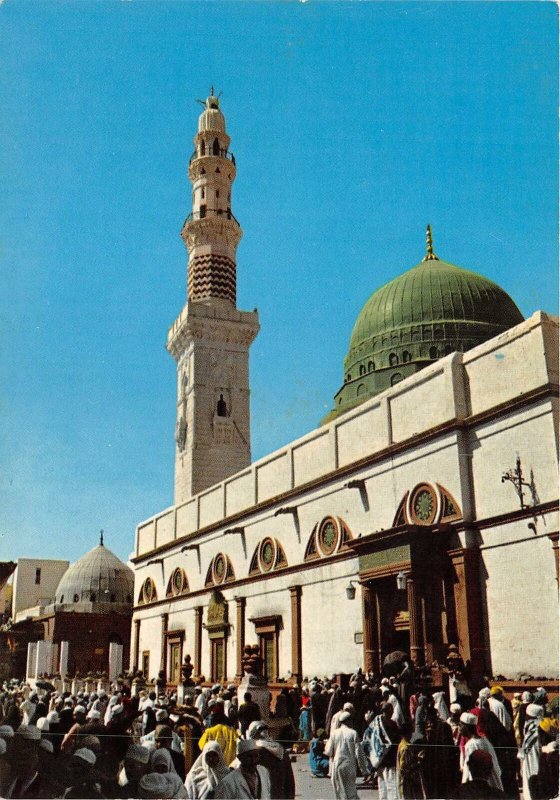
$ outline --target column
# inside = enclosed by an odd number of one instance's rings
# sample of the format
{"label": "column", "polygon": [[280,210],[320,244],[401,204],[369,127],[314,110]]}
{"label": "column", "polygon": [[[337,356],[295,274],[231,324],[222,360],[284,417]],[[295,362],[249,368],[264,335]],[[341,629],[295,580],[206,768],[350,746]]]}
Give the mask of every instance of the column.
{"label": "column", "polygon": [[423,660],[422,631],[422,617],[419,606],[419,600],[417,588],[415,580],[411,575],[407,575],[407,595],[410,625],[410,646],[411,658],[415,666],[421,665]]}
{"label": "column", "polygon": [[202,641],[203,607],[199,606],[194,608],[195,618],[195,632],[194,655],[194,676],[199,677],[202,673],[201,663],[202,651]]}
{"label": "column", "polygon": [[559,581],[559,573],[560,569],[559,560],[559,531],[549,534],[548,537],[552,543],[555,561],[556,577],[557,585]]}
{"label": "column", "polygon": [[36,650],[35,671],[35,675],[38,679],[42,674],[46,672],[47,668],[47,642],[43,640],[37,642]]}
{"label": "column", "polygon": [[376,593],[371,585],[363,584],[362,589],[363,633],[364,669],[367,672],[377,672],[379,665],[379,646],[378,637]]}
{"label": "column", "polygon": [[301,605],[302,587],[300,585],[290,587],[291,605],[291,622],[292,644],[292,675],[295,681],[300,685],[303,673],[302,664],[302,640],[301,617]]}
{"label": "column", "polygon": [[63,682],[66,677],[68,670],[69,643],[68,641],[63,641],[60,643],[59,664],[59,671]]}
{"label": "column", "polygon": [[246,597],[236,597],[236,641],[237,645],[236,650],[236,679],[241,680],[243,676],[242,660],[245,643],[245,617]]}
{"label": "column", "polygon": [[456,549],[448,553],[454,569],[455,575],[454,590],[457,626],[458,644],[460,654],[465,661],[470,660],[473,675],[483,675],[486,670],[488,660],[483,630],[483,622],[479,564],[480,554],[477,548]]}
{"label": "column", "polygon": [[123,653],[123,645],[113,642],[109,642],[109,681],[115,681],[122,671]]}
{"label": "column", "polygon": [[161,615],[161,647],[160,670],[163,670],[167,677],[167,637],[169,613],[165,613]]}
{"label": "column", "polygon": [[27,657],[26,676],[27,679],[37,677],[36,672],[36,656],[37,642],[29,642],[28,645]]}
{"label": "column", "polygon": [[133,662],[131,666],[132,671],[136,671],[139,670],[139,659],[140,651],[139,653],[140,643],[140,630],[141,620],[137,618],[134,622],[134,641]]}

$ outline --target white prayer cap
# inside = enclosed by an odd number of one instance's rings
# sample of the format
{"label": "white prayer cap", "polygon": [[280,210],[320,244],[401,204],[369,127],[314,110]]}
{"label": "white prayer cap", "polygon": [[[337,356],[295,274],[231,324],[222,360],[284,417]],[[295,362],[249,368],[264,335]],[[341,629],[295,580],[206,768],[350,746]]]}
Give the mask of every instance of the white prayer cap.
{"label": "white prayer cap", "polygon": [[388,678],[383,678],[381,681],[381,685],[387,685],[388,687],[389,683],[390,683]]}
{"label": "white prayer cap", "polygon": [[477,716],[471,713],[465,712],[461,714],[460,719],[461,722],[467,725],[471,725],[476,726],[478,722]]}
{"label": "white prayer cap", "polygon": [[93,709],[92,709],[88,712],[87,717],[91,720],[96,719],[100,719],[101,715],[100,711]]}
{"label": "white prayer cap", "polygon": [[10,739],[14,737],[14,731],[12,727],[8,725],[0,725],[0,738],[5,739]]}
{"label": "white prayer cap", "polygon": [[119,705],[113,705],[111,711],[111,717],[114,717],[120,715],[123,711],[123,706],[118,704]]}
{"label": "white prayer cap", "polygon": [[265,722],[261,720],[257,720],[250,723],[248,727],[247,731],[249,738],[260,738],[258,734],[261,731],[268,728],[268,726]]}
{"label": "white prayer cap", "polygon": [[150,757],[150,751],[146,748],[140,745],[133,744],[128,747],[126,753],[125,758],[131,760],[136,761],[143,764],[148,764]]}
{"label": "white prayer cap", "polygon": [[35,725],[29,725],[23,724],[18,727],[16,734],[27,740],[33,740],[38,741],[41,737],[41,732]]}
{"label": "white prayer cap", "polygon": [[450,706],[450,711],[451,713],[455,713],[461,711],[461,707],[460,704],[456,703],[452,703]]}
{"label": "white prayer cap", "polygon": [[46,718],[49,723],[49,725],[52,724],[50,723],[55,724],[60,722],[60,718],[58,712],[54,711],[52,711],[48,713]]}
{"label": "white prayer cap", "polygon": [[54,748],[52,742],[46,739],[42,738],[39,743],[39,747],[46,751],[50,753],[54,753]]}
{"label": "white prayer cap", "polygon": [[157,723],[158,722],[160,722],[168,718],[168,714],[166,710],[164,709],[158,709],[155,715]]}
{"label": "white prayer cap", "polygon": [[142,798],[151,798],[159,800],[181,796],[177,794],[178,785],[174,778],[182,785],[182,783],[177,775],[166,773],[162,774],[158,773],[148,773],[141,778],[138,787],[138,796]]}
{"label": "white prayer cap", "polygon": [[85,707],[80,705],[77,705],[74,709],[74,715],[81,714],[82,714],[86,715],[87,711]]}
{"label": "white prayer cap", "polygon": [[526,715],[532,718],[537,718],[539,719],[544,717],[544,707],[534,703],[532,703],[527,706],[526,711]]}
{"label": "white prayer cap", "polygon": [[42,717],[37,720],[37,728],[41,731],[49,732],[49,722],[46,717]]}
{"label": "white prayer cap", "polygon": [[106,696],[106,692],[104,689],[100,689],[98,692],[98,698],[101,698]]}
{"label": "white prayer cap", "polygon": [[237,742],[236,752],[238,757],[239,756],[247,752],[253,751],[258,749],[256,742],[252,739],[239,739]]}
{"label": "white prayer cap", "polygon": [[354,707],[352,703],[348,702],[343,705],[343,710],[346,711],[350,711],[350,712],[354,710]]}
{"label": "white prayer cap", "polygon": [[4,755],[6,753],[7,747],[5,740],[2,738],[0,738],[0,756]]}
{"label": "white prayer cap", "polygon": [[351,719],[351,714],[347,711],[343,711],[339,718],[340,723],[343,723]]}
{"label": "white prayer cap", "polygon": [[478,696],[485,699],[489,697],[491,694],[491,689],[487,687],[483,687],[479,692]]}
{"label": "white prayer cap", "polygon": [[80,748],[74,752],[73,756],[80,759],[90,765],[94,766],[96,762],[96,757],[93,751],[87,748]]}

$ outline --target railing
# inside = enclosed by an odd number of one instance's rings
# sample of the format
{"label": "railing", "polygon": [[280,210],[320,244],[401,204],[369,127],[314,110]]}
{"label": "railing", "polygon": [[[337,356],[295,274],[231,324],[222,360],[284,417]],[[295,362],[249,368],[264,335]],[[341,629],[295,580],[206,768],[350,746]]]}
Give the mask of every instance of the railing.
{"label": "railing", "polygon": [[191,221],[201,219],[218,216],[219,217],[224,217],[233,221],[239,226],[239,222],[234,215],[230,210],[216,210],[208,209],[203,212],[191,212],[185,220],[185,224]]}
{"label": "railing", "polygon": [[192,162],[192,161],[198,158],[209,157],[220,157],[225,158],[229,160],[235,165],[235,156],[229,150],[219,148],[216,152],[212,149],[207,152],[202,153],[195,150],[192,154],[189,160],[189,166]]}

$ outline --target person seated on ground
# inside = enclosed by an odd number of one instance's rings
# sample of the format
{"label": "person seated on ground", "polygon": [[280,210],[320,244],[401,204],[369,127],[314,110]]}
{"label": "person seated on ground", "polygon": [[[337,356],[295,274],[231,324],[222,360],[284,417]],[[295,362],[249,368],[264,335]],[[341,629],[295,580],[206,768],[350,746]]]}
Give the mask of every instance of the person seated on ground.
{"label": "person seated on ground", "polygon": [[271,790],[268,771],[259,765],[259,749],[255,741],[248,739],[239,739],[236,750],[240,766],[232,770],[218,785],[214,795],[217,800],[271,800]]}
{"label": "person seated on ground", "polygon": [[221,780],[229,774],[230,770],[226,764],[220,745],[215,741],[210,741],[204,747],[202,752],[193,764],[186,778],[185,786],[189,800],[212,800],[215,796],[216,789]]}
{"label": "person seated on ground", "polygon": [[328,777],[329,769],[329,760],[324,754],[326,739],[326,732],[322,727],[316,730],[316,736],[311,740],[309,754],[309,763],[311,774],[315,777]]}
{"label": "person seated on ground", "polygon": [[280,743],[271,740],[268,725],[262,721],[257,721],[250,724],[247,734],[247,738],[254,740],[259,748],[259,764],[268,770],[271,786],[271,800],[292,800],[295,796],[295,783],[292,766],[288,752]]}
{"label": "person seated on ground", "polygon": [[471,777],[467,782],[459,784],[451,793],[452,800],[492,800],[500,798],[505,798],[506,794],[488,783],[494,768],[493,760],[491,754],[484,750],[477,749],[471,752],[467,762],[468,769]]}

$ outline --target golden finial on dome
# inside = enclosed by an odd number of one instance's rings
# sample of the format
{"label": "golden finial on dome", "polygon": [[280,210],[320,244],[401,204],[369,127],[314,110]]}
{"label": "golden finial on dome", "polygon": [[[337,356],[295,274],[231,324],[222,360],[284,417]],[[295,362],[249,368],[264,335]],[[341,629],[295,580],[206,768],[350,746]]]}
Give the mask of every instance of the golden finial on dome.
{"label": "golden finial on dome", "polygon": [[433,250],[433,243],[432,238],[431,225],[428,223],[426,233],[426,255],[423,259],[423,261],[434,260],[439,260],[435,254]]}

